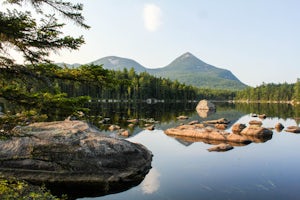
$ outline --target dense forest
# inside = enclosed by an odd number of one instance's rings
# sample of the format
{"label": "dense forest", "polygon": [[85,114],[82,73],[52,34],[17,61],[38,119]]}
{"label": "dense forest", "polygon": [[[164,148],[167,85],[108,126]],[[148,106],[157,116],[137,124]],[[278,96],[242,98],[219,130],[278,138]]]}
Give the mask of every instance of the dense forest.
{"label": "dense forest", "polygon": [[165,102],[188,101],[197,100],[204,98],[210,99],[227,100],[234,98],[235,93],[230,91],[207,89],[201,89],[164,78],[155,77],[145,72],[138,74],[132,69],[120,71],[116,71],[104,69],[101,65],[83,65],[78,68],[66,68],[60,67],[54,64],[38,64],[13,69],[7,68],[0,68],[0,76],[1,80],[0,95],[6,99],[12,101],[16,101],[21,104],[36,105],[41,104],[45,106],[50,105],[55,108],[60,104],[66,103],[73,106],[88,100],[120,100],[143,101],[150,98],[164,101]]}
{"label": "dense forest", "polygon": [[251,102],[278,102],[295,103],[299,103],[300,101],[300,79],[298,79],[295,84],[290,84],[286,83],[278,84],[271,83],[267,84],[264,83],[256,88],[250,87],[236,93],[236,100]]}

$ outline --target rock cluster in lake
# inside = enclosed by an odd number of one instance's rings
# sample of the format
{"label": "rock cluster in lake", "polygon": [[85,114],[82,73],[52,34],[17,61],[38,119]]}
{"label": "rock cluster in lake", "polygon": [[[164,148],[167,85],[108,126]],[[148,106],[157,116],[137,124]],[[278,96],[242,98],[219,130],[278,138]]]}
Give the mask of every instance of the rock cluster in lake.
{"label": "rock cluster in lake", "polygon": [[230,122],[223,118],[215,120],[204,121],[200,123],[193,122],[186,125],[181,125],[174,128],[170,128],[165,130],[165,134],[181,139],[188,141],[201,141],[205,143],[217,145],[207,149],[210,151],[227,151],[233,149],[233,146],[239,146],[248,144],[252,142],[258,143],[267,141],[271,139],[273,132],[266,128],[262,127],[262,122],[253,120],[248,123],[250,124],[248,127],[244,124],[234,124],[232,127],[232,132],[228,132],[224,130]]}
{"label": "rock cluster in lake", "polygon": [[119,139],[109,137],[102,134],[88,124],[81,121],[68,121],[63,121],[35,123],[25,127],[18,127],[13,130],[15,136],[5,141],[0,141],[0,172],[5,176],[12,176],[32,182],[55,183],[64,185],[81,186],[85,185],[92,186],[96,186],[98,191],[104,194],[127,189],[140,183],[151,168],[152,153],[142,145]]}

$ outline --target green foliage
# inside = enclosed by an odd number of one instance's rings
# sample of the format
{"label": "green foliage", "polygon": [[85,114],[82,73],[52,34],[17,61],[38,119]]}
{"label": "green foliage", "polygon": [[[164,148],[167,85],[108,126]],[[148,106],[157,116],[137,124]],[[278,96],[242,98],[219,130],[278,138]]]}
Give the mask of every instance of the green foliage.
{"label": "green foliage", "polygon": [[[46,61],[46,62],[50,61],[47,58],[50,52],[62,49],[78,49],[84,42],[83,37],[74,38],[70,36],[66,36],[60,31],[64,26],[66,24],[59,23],[57,18],[55,17],[55,13],[48,14],[43,12],[43,5],[49,6],[66,17],[83,27],[88,29],[88,25],[84,24],[84,19],[80,12],[82,9],[82,4],[74,4],[60,0],[59,1],[45,0],[7,0],[4,2],[12,5],[14,9],[10,10],[6,10],[6,12],[0,12],[0,67],[14,68],[19,66],[15,64],[15,60],[10,55],[10,50],[15,50],[21,54],[26,62],[35,63]],[[33,18],[31,12],[27,11],[22,11],[16,10],[20,7],[28,2],[35,8],[36,14],[40,16],[40,18]]]}
{"label": "green foliage", "polygon": [[0,178],[0,198],[4,200],[24,200],[28,199],[41,200],[60,200],[67,199],[65,196],[61,198],[58,198],[54,196],[48,191],[43,187],[32,186],[25,182],[14,179],[10,179]]}
{"label": "green foliage", "polygon": [[244,90],[240,91],[238,91],[236,96],[236,100],[252,101],[269,102],[282,102],[280,101],[289,102],[294,101],[299,102],[300,97],[299,86],[299,81],[296,82],[298,83],[292,84],[285,83],[281,84],[276,84],[272,83],[268,84],[263,83],[263,84],[255,88],[249,87]]}

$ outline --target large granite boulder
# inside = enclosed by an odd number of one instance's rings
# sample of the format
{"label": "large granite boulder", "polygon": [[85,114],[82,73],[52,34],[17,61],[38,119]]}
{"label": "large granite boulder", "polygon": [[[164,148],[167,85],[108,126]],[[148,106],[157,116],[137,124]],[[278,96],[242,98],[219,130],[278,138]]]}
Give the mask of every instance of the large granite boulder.
{"label": "large granite boulder", "polygon": [[15,136],[8,140],[0,141],[0,171],[3,176],[14,176],[31,182],[54,183],[65,185],[72,185],[73,189],[85,184],[89,186],[96,185],[98,192],[110,193],[116,190],[123,190],[119,187],[124,183],[129,187],[140,183],[151,167],[152,153],[142,145],[119,139],[109,137],[102,134],[86,123],[79,121],[57,121],[51,122],[35,123],[25,127],[18,127],[13,130]]}

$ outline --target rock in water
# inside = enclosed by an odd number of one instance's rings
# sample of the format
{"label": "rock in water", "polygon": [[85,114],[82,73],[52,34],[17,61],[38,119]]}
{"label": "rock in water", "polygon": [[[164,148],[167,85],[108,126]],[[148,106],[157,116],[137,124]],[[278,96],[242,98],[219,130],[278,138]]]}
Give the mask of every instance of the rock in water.
{"label": "rock in water", "polygon": [[151,167],[152,153],[142,145],[119,139],[109,137],[102,134],[86,123],[79,121],[59,121],[51,122],[35,123],[25,127],[19,127],[14,129],[14,133],[21,137],[12,137],[10,140],[0,141],[0,172],[5,176],[14,176],[32,182],[55,183],[67,185],[96,185],[99,192],[110,193],[116,190],[122,190],[119,183],[126,183],[127,187],[135,185],[141,182]]}
{"label": "rock in water", "polygon": [[200,110],[216,110],[216,108],[214,104],[209,101],[205,100],[201,100],[197,105],[196,109],[197,111]]}
{"label": "rock in water", "polygon": [[217,141],[231,142],[238,143],[247,144],[251,143],[251,141],[242,136],[237,134],[231,133],[225,131],[210,127],[199,128],[195,125],[182,125],[174,128],[170,128],[164,131],[166,135],[177,136],[181,136],[194,138],[198,138]]}
{"label": "rock in water", "polygon": [[225,143],[221,143],[221,144],[216,145],[208,149],[209,152],[214,151],[221,152],[228,151],[234,148],[233,147],[233,146],[230,145]]}

